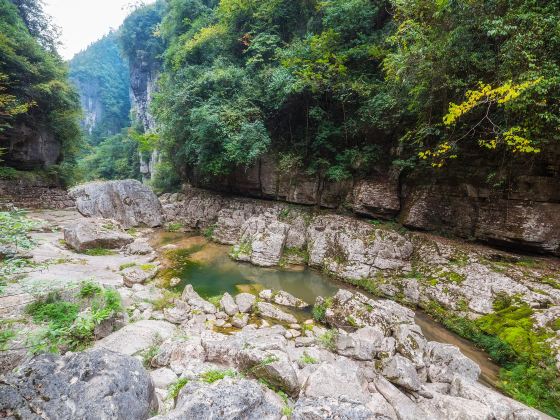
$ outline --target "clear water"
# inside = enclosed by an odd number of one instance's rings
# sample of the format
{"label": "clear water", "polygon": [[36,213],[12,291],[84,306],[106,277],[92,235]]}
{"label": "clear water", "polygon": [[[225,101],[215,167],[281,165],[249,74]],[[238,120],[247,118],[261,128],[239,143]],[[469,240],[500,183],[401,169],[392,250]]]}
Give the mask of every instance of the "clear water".
{"label": "clear water", "polygon": [[190,256],[193,263],[185,266],[181,271],[179,275],[182,281],[176,288],[180,291],[187,284],[191,284],[200,295],[206,298],[219,295],[227,292],[233,295],[242,292],[250,292],[255,293],[264,289],[283,290],[301,299],[310,304],[314,303],[317,296],[331,296],[342,286],[318,272],[308,268],[298,267],[281,269],[277,268],[264,268],[231,260],[228,255],[228,247],[212,243],[201,237],[195,236],[177,241],[172,239],[175,235],[165,234],[160,237],[160,243],[173,243],[182,248],[189,248],[198,249]]}

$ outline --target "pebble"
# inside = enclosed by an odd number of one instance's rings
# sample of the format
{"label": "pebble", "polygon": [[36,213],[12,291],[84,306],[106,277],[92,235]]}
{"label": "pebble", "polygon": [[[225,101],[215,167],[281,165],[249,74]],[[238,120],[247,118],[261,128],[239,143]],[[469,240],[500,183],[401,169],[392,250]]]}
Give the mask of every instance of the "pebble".
{"label": "pebble", "polygon": [[294,323],[296,324],[291,324],[288,326],[292,329],[299,330],[302,328],[300,324]]}
{"label": "pebble", "polygon": [[217,319],[214,324],[217,327],[223,327],[226,323],[227,322],[223,319]]}
{"label": "pebble", "polygon": [[178,285],[181,281],[181,279],[177,277],[174,277],[170,279],[169,284],[172,287],[174,287]]}
{"label": "pebble", "polygon": [[288,331],[291,335],[292,339],[293,338],[301,336],[301,332],[297,330],[293,329],[289,329]]}

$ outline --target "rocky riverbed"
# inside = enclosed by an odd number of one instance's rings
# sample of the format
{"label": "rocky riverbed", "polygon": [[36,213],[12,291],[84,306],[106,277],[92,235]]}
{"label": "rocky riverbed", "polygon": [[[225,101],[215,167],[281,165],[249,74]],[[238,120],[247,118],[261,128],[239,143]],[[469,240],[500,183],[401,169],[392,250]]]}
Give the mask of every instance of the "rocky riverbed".
{"label": "rocky riverbed", "polygon": [[[38,245],[27,254],[35,262],[12,279],[0,297],[2,316],[17,333],[3,344],[1,364],[4,374],[0,382],[0,415],[18,418],[189,418],[228,419],[232,418],[465,419],[548,418],[543,414],[479,383],[480,367],[453,345],[428,340],[406,303],[428,307],[432,301],[454,314],[474,319],[496,314],[495,300],[507,295],[532,309],[530,316],[546,329],[559,318],[553,311],[558,302],[557,288],[537,277],[544,272],[555,273],[554,260],[522,260],[520,256],[399,230],[395,227],[364,222],[349,217],[311,212],[306,209],[253,200],[233,199],[195,190],[188,194],[161,197],[167,225],[174,230],[200,230],[217,241],[232,245],[231,258],[263,266],[308,264],[381,295],[391,296],[401,303],[361,293],[350,287],[308,303],[282,290],[250,290],[224,294],[218,299],[205,299],[188,283],[179,295],[170,289],[167,261],[177,245],[152,248],[154,229],[134,227],[137,210],[116,212],[103,205],[104,215],[115,219],[85,218],[74,211],[46,211],[29,215],[42,221],[31,235]],[[59,348],[65,355],[31,355],[29,337],[45,326],[26,311],[26,306],[50,291],[57,291],[59,300],[76,303],[80,312],[76,319],[92,319],[95,329],[86,349],[66,341]],[[108,291],[117,290],[123,306],[98,323],[90,315],[96,313],[97,296],[111,296]],[[109,205],[121,188],[102,196]],[[151,217],[146,206],[139,206],[144,217]],[[76,320],[64,330],[74,332]],[[92,288],[91,283],[102,285],[101,289]]]}

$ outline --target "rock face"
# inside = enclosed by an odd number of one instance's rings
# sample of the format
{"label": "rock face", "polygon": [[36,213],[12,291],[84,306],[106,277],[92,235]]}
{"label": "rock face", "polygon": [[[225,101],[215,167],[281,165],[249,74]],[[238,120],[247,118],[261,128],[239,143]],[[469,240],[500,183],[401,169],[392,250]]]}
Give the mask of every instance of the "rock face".
{"label": "rock face", "polygon": [[209,386],[197,382],[188,384],[179,392],[176,408],[167,415],[155,418],[161,420],[198,419],[202,420],[221,419],[245,419],[250,420],[273,419],[280,419],[283,405],[279,397],[259,383],[253,380],[227,378]]}
{"label": "rock face", "polygon": [[48,418],[53,419],[74,418],[93,419],[97,418],[146,419],[157,406],[154,387],[149,375],[137,359],[100,349],[95,349],[86,352],[60,357],[48,354],[38,356],[21,366],[19,372],[6,375],[0,385],[0,413],[17,418]]}
{"label": "rock face", "polygon": [[122,247],[133,242],[134,238],[130,235],[120,230],[118,225],[114,224],[110,220],[106,220],[92,219],[94,220],[81,221],[64,229],[64,239],[67,245],[79,252],[85,251],[89,249],[98,248],[113,249]]}
{"label": "rock face", "polygon": [[74,200],[70,198],[66,190],[55,180],[43,179],[30,180],[22,179],[20,180],[0,180],[0,208],[4,207],[9,208],[13,207],[29,209],[62,209],[74,206]]}
{"label": "rock face", "polygon": [[331,182],[296,171],[286,174],[279,171],[276,161],[272,156],[264,156],[251,168],[241,168],[230,176],[209,181],[195,178],[190,181],[199,187],[258,198],[271,199],[305,205],[314,205],[329,208],[350,208],[357,214],[373,217],[386,218],[396,217],[405,225],[412,228],[431,231],[444,229],[458,236],[477,239],[498,245],[560,255],[560,241],[556,233],[560,230],[560,197],[557,186],[559,181],[559,153],[556,148],[547,156],[542,155],[529,169],[527,166],[508,170],[510,174],[515,174],[507,184],[507,188],[489,186],[488,173],[499,172],[498,166],[489,162],[458,160],[456,164],[438,172],[401,174],[397,168],[378,168],[376,172],[367,177],[341,182]]}
{"label": "rock face", "polygon": [[55,138],[52,132],[47,129],[48,125],[39,126],[32,128],[22,124],[19,124],[8,130],[3,140],[3,145],[6,149],[6,155],[2,157],[6,165],[15,167],[24,170],[28,170],[46,167],[56,164],[59,160],[61,151],[60,139]]}
{"label": "rock face", "polygon": [[70,190],[70,196],[75,199],[77,208],[84,216],[109,218],[117,221],[127,228],[144,225],[150,227],[162,226],[163,220],[162,210],[159,200],[150,188],[135,180],[124,180],[122,181],[92,182],[75,187]]}

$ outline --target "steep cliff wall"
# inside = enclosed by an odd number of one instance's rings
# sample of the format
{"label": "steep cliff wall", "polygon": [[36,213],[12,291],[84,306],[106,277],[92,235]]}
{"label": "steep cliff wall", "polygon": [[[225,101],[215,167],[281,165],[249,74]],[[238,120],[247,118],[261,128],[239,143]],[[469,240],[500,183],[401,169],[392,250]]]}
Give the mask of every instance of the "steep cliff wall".
{"label": "steep cliff wall", "polygon": [[229,177],[210,181],[204,181],[191,174],[194,185],[215,190],[249,196],[350,211],[363,216],[377,218],[394,218],[407,227],[420,230],[441,232],[511,248],[560,255],[560,182],[558,160],[552,152],[528,167],[511,167],[506,185],[489,185],[487,173],[495,174],[499,170],[473,161],[469,167],[465,161],[438,172],[418,170],[407,174],[401,173],[396,169],[379,169],[378,173],[366,178],[334,183],[298,172],[282,173],[271,156],[262,157],[252,168],[237,171]]}

